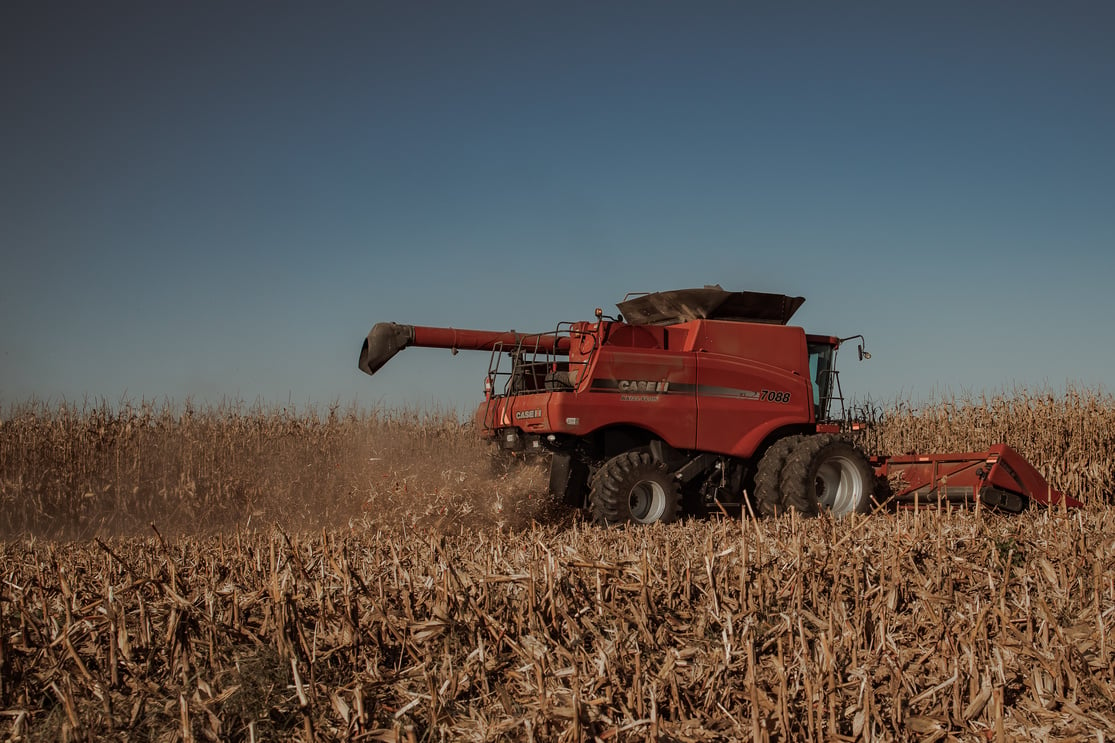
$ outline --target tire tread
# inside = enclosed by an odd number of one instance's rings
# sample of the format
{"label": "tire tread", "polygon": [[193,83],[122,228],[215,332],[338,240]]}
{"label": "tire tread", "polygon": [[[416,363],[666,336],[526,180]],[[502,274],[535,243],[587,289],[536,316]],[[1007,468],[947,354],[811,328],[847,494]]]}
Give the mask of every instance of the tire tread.
{"label": "tire tread", "polygon": [[635,450],[618,455],[604,463],[593,477],[590,499],[592,517],[599,523],[613,525],[633,520],[629,510],[628,495],[638,480],[655,479],[665,488],[667,500],[666,508],[659,522],[670,522],[679,519],[681,498],[679,485],[668,474],[664,465],[655,461],[647,450]]}
{"label": "tire tread", "polygon": [[[866,495],[865,501],[869,505],[874,488],[873,475],[865,454],[859,448],[843,437],[837,434],[820,434],[803,438],[788,456],[781,475],[780,486],[785,509],[793,508],[805,516],[816,516],[821,511],[814,482],[817,471],[825,456],[825,450],[834,444],[840,443],[856,454],[864,470],[865,477],[872,486],[865,489]],[[858,505],[855,510],[862,512],[865,508],[865,502]]]}
{"label": "tire tread", "polygon": [[755,478],[755,508],[759,515],[765,517],[776,517],[786,510],[781,487],[781,475],[789,455],[797,446],[803,437],[798,434],[780,439],[770,446],[759,462]]}

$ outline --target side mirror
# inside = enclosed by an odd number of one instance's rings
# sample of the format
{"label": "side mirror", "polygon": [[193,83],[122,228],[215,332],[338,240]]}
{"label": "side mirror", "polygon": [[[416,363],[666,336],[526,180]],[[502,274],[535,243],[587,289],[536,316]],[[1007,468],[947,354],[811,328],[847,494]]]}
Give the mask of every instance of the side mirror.
{"label": "side mirror", "polygon": [[865,350],[865,338],[861,335],[856,335],[845,338],[840,338],[839,340],[841,344],[847,341],[853,340],[858,338],[860,342],[857,349],[859,361],[867,360],[871,358],[871,354]]}

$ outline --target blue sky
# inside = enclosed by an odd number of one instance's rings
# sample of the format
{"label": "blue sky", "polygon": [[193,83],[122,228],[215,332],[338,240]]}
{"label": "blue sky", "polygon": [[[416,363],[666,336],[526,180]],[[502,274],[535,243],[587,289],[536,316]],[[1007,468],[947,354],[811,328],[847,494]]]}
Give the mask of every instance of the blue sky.
{"label": "blue sky", "polygon": [[626,293],[719,284],[807,297],[795,320],[812,332],[867,335],[872,361],[842,356],[844,392],[881,401],[1025,385],[1115,386],[1115,142],[1115,6],[1109,3],[245,3],[63,3],[19,0],[0,6],[0,405],[28,399],[148,398],[382,405],[468,405],[479,397],[487,356],[412,348],[371,379],[354,366],[362,338],[375,321],[539,331],[613,305]]}

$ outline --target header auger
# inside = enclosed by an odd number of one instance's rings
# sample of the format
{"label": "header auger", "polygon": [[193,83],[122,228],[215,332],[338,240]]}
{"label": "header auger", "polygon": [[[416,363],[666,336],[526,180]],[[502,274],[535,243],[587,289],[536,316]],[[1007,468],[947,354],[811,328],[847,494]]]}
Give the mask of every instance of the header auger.
{"label": "header auger", "polygon": [[1005,511],[1019,511],[1031,504],[1079,506],[1080,502],[1053,489],[1027,461],[1004,445],[983,452],[870,458],[840,430],[845,411],[835,361],[840,344],[857,338],[860,359],[867,358],[862,337],[816,336],[788,323],[804,298],[756,292],[730,292],[713,286],[633,296],[616,305],[622,314],[612,319],[597,308],[594,320],[559,324],[554,331],[532,334],[377,323],[363,343],[358,367],[371,375],[407,346],[487,351],[491,354],[484,399],[473,417],[480,433],[505,450],[551,453],[550,491],[571,505],[588,508],[601,523],[673,521],[682,515],[730,509],[771,517],[793,509],[810,516],[825,510],[836,516],[867,512],[882,504],[978,503]]}

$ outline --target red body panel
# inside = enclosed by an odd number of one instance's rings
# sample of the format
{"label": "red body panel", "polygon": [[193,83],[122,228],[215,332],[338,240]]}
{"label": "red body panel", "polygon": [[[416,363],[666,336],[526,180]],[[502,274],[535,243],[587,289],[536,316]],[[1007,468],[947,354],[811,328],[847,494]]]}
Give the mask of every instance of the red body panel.
{"label": "red body panel", "polygon": [[[609,426],[626,425],[644,428],[672,446],[681,449],[694,449],[696,428],[696,401],[690,380],[695,379],[696,361],[692,354],[671,353],[646,349],[616,349],[606,345],[595,353],[587,369],[578,380],[576,392],[544,392],[495,397],[478,407],[476,420],[482,430],[518,427],[525,433],[541,434],[556,433],[584,435]],[[654,383],[639,388],[639,381]]]}
{"label": "red body panel", "polygon": [[[667,327],[632,326],[620,323],[580,324],[568,350],[576,388],[572,391],[544,392],[493,398],[480,406],[475,417],[482,429],[520,428],[524,433],[585,435],[609,426],[633,426],[647,430],[677,449],[692,449],[750,458],[770,433],[782,427],[814,424],[815,420],[805,333],[800,327],[728,321],[696,320]],[[576,364],[588,361],[582,372]]]}
{"label": "red body panel", "polygon": [[749,458],[769,434],[781,427],[814,423],[813,397],[804,332],[796,327],[764,325],[746,325],[743,333],[733,332],[740,324],[704,321],[691,336],[692,346],[698,355],[697,406],[698,423],[696,448]]}

